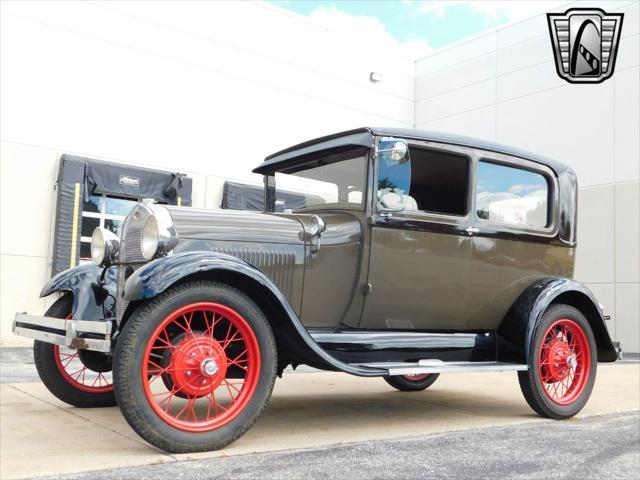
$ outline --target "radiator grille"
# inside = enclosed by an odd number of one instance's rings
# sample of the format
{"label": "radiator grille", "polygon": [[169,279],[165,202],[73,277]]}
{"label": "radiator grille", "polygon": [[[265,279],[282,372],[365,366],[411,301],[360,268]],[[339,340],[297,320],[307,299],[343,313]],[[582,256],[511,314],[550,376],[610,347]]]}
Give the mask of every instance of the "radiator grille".
{"label": "radiator grille", "polygon": [[125,301],[122,297],[124,283],[129,274],[136,270],[146,262],[142,253],[141,247],[142,243],[142,231],[146,220],[151,212],[144,204],[138,204],[127,217],[124,221],[122,226],[120,242],[119,262],[126,264],[118,266],[117,281],[116,316],[118,324],[120,322],[125,312],[129,302]]}
{"label": "radiator grille", "polygon": [[141,248],[142,231],[146,220],[151,213],[144,205],[138,204],[124,221],[121,232],[120,251],[120,261],[128,263],[131,262],[139,262],[144,263],[145,261]]}

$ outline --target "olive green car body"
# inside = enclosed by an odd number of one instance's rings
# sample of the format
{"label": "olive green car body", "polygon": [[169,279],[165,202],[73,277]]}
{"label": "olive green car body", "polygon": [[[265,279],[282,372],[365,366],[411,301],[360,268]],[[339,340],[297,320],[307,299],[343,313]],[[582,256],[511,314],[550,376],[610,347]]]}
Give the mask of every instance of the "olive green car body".
{"label": "olive green car body", "polygon": [[[387,375],[389,371],[372,363],[414,361],[428,357],[447,361],[497,361],[527,364],[528,348],[538,320],[550,304],[560,302],[577,307],[588,319],[596,336],[599,361],[615,361],[617,354],[607,331],[602,308],[585,286],[572,280],[575,264],[577,183],[574,171],[560,163],[515,149],[468,138],[411,130],[363,128],[316,139],[287,149],[268,157],[254,172],[265,175],[265,212],[198,209],[168,206],[179,240],[171,255],[140,264],[107,271],[102,287],[123,303],[117,314],[107,300],[95,299],[89,284],[95,285],[96,265],[79,267],[87,277],[79,283],[73,270],[61,273],[43,291],[43,296],[59,290],[71,290],[75,297],[90,295],[91,300],[74,300],[74,318],[102,320],[114,316],[119,331],[138,305],[180,282],[204,278],[225,281],[255,298],[272,324],[278,345],[279,369],[303,363],[330,370],[340,370],[359,375]],[[403,139],[411,146],[459,154],[469,159],[467,215],[451,216],[412,211],[383,212],[376,200],[377,164],[376,143],[381,136]],[[351,148],[364,149],[367,165],[363,207],[334,209],[318,206],[300,212],[278,213],[273,211],[272,175],[281,168],[315,160]],[[482,158],[542,174],[549,184],[549,224],[539,228],[517,228],[480,219],[473,208],[476,165]],[[315,215],[327,225],[320,235],[311,235],[309,225]]]}

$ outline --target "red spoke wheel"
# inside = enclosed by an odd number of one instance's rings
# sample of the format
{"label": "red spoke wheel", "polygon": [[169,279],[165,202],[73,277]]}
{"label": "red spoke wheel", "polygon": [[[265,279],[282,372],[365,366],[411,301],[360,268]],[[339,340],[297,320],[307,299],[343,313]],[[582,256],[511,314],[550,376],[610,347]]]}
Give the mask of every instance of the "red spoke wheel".
{"label": "red spoke wheel", "polygon": [[275,342],[269,325],[260,308],[248,297],[241,292],[226,285],[212,282],[193,282],[176,287],[155,298],[138,309],[127,322],[117,346],[115,376],[117,398],[126,419],[141,436],[154,445],[171,452],[188,452],[219,449],[238,438],[255,422],[269,398],[275,378],[276,358]]}
{"label": "red spoke wheel", "polygon": [[221,304],[208,302],[199,302],[180,308],[162,322],[154,332],[147,346],[142,365],[142,376],[146,398],[156,413],[171,426],[185,431],[196,432],[211,431],[233,420],[242,410],[256,389],[260,368],[260,353],[257,339],[246,320],[235,311]]}
{"label": "red spoke wheel", "polygon": [[591,393],[595,379],[597,364],[597,354],[594,337],[588,322],[582,313],[573,307],[566,305],[554,305],[545,314],[538,325],[530,353],[531,359],[528,372],[519,372],[520,385],[526,400],[535,411],[546,417],[560,419],[571,417],[583,408]]}
{"label": "red spoke wheel", "polygon": [[430,376],[430,374],[426,373],[424,374],[415,374],[403,375],[402,377],[407,380],[409,381],[418,382],[424,380]]}
{"label": "red spoke wheel", "polygon": [[436,381],[440,374],[434,373],[431,374],[427,373],[425,374],[417,374],[397,376],[393,376],[383,377],[388,384],[400,391],[421,391],[428,388]]}
{"label": "red spoke wheel", "polygon": [[587,384],[590,368],[590,351],[586,335],[582,329],[571,319],[561,319],[554,322],[547,330],[543,337],[539,350],[538,367],[540,378],[546,394],[554,402],[560,405],[569,405],[582,394]]}
{"label": "red spoke wheel", "polygon": [[[115,398],[113,393],[112,368],[111,356],[104,353],[73,349],[38,341],[34,341],[34,361],[40,378],[51,393],[64,402],[77,407],[102,407],[115,405]],[[55,302],[45,315],[50,317],[71,319],[72,295],[65,295]]]}
{"label": "red spoke wheel", "polygon": [[96,358],[99,356],[105,357],[98,352],[84,352],[56,345],[53,346],[55,364],[63,378],[71,385],[77,389],[84,392],[97,394],[113,391],[113,384],[111,370],[111,360],[107,360],[103,358]]}

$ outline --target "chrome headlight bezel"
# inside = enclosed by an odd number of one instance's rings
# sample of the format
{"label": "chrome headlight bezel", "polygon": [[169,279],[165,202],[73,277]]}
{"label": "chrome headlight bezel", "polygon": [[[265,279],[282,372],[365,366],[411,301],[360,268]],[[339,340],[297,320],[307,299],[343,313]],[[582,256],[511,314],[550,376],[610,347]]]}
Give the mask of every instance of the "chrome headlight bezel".
{"label": "chrome headlight bezel", "polygon": [[173,220],[168,210],[164,207],[160,205],[146,205],[150,210],[150,214],[146,220],[142,230],[141,241],[141,250],[142,254],[146,260],[151,260],[154,258],[168,254],[178,244],[178,235],[173,223]]}
{"label": "chrome headlight bezel", "polygon": [[141,234],[141,242],[140,249],[143,257],[147,260],[153,259],[158,249],[158,244],[159,230],[157,218],[152,214],[146,218]]}
{"label": "chrome headlight bezel", "polygon": [[93,232],[91,239],[91,256],[94,262],[101,266],[108,266],[117,262],[120,245],[119,238],[112,232],[102,227],[97,227]]}

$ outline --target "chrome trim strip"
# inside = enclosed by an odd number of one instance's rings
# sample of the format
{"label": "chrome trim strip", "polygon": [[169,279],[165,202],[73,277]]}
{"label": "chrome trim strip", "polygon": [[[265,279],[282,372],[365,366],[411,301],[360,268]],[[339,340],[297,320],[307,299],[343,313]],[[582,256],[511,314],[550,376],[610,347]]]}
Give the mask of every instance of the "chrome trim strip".
{"label": "chrome trim strip", "polygon": [[515,371],[525,371],[529,368],[527,364],[516,364],[497,362],[444,362],[440,360],[425,359],[416,363],[396,362],[389,362],[366,364],[357,364],[362,367],[383,368],[388,370],[390,375],[408,375],[428,373],[461,373],[484,372]]}

